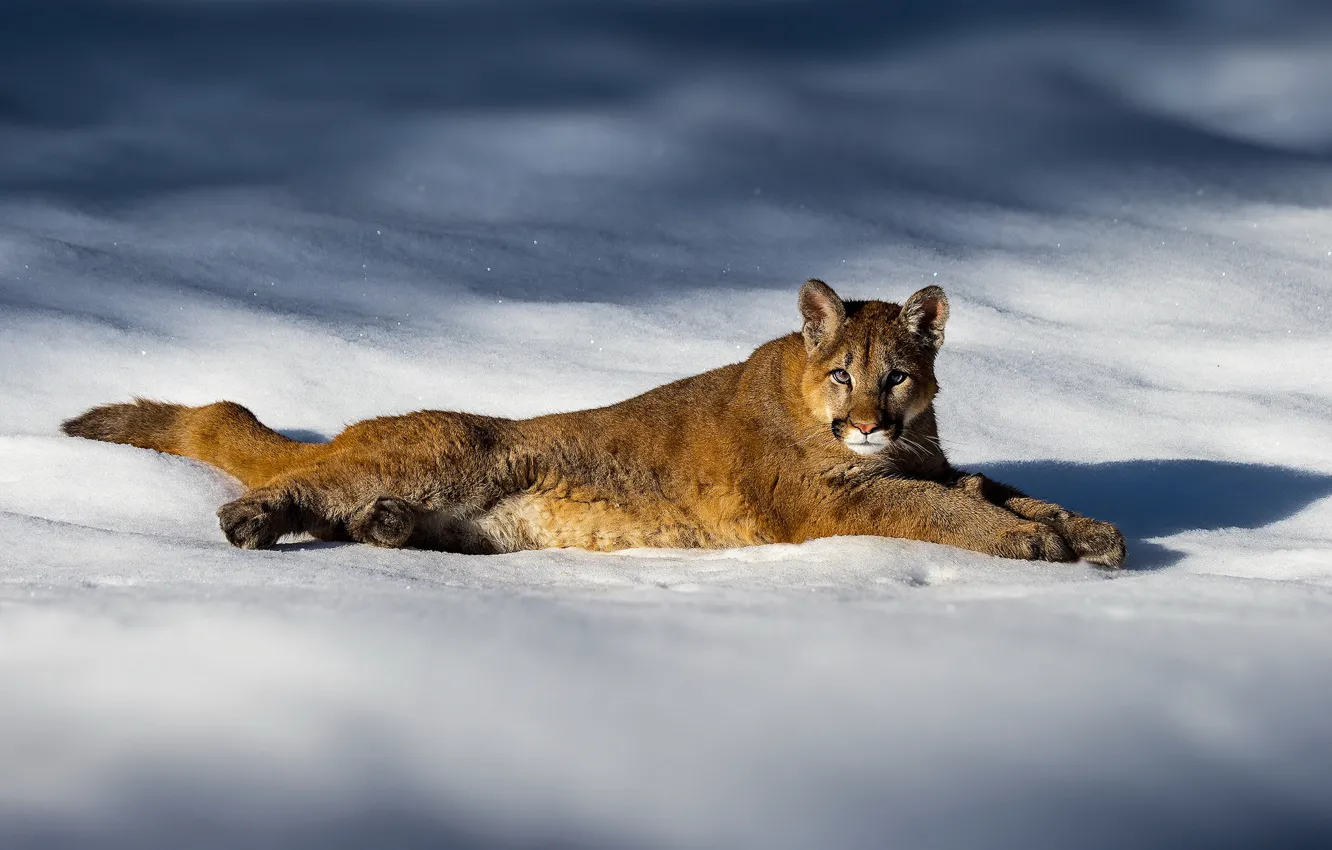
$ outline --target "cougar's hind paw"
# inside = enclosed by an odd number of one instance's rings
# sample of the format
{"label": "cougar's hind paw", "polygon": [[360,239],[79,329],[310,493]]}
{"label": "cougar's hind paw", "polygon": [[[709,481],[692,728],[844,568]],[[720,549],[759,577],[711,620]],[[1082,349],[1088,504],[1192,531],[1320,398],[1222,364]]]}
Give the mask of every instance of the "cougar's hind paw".
{"label": "cougar's hind paw", "polygon": [[218,511],[219,523],[226,538],[234,546],[245,549],[270,549],[288,529],[287,515],[291,509],[281,497],[264,495],[260,496],[245,496],[224,505]]}
{"label": "cougar's hind paw", "polygon": [[1122,568],[1126,557],[1126,544],[1123,535],[1113,524],[1077,515],[1070,515],[1058,523],[1057,528],[1061,535],[1069,541],[1078,557],[1091,563],[1115,569]]}
{"label": "cougar's hind paw", "polygon": [[347,526],[350,536],[357,541],[387,548],[402,548],[408,541],[416,523],[416,511],[408,501],[394,497],[379,497],[360,508],[348,521]]}

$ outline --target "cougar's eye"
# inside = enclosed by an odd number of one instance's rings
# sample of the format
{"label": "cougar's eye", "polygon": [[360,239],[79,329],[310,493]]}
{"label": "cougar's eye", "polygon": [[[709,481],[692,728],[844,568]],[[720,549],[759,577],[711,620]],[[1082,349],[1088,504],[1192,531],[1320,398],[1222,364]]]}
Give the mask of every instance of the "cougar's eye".
{"label": "cougar's eye", "polygon": [[907,379],[908,375],[902,371],[894,369],[889,372],[886,378],[888,386],[896,386],[902,383]]}
{"label": "cougar's eye", "polygon": [[849,372],[844,369],[835,369],[830,374],[833,380],[839,384],[848,385],[851,383],[851,376]]}

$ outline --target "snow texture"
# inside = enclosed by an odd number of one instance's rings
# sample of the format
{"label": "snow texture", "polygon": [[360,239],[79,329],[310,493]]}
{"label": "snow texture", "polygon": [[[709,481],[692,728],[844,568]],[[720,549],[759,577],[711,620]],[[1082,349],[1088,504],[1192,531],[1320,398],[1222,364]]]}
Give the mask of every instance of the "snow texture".
{"label": "snow texture", "polygon": [[[0,846],[733,848],[1327,846],[1332,840],[1332,102],[1332,21],[1315,2],[864,2],[860,0],[395,2],[9,0],[0,13]],[[927,544],[861,537],[719,552],[533,553],[484,558],[297,541],[257,554],[228,548],[212,513],[238,485],[190,460],[59,436],[60,419],[135,394],[192,404],[232,398],[291,435],[318,440],[363,417],[429,407],[518,416],[610,403],[678,377],[734,361],[796,325],[795,291],[811,275],[851,297],[898,298],[937,282],[953,301],[937,407],[953,461],[1122,526],[1130,542],[1129,570],[1011,562]]]}

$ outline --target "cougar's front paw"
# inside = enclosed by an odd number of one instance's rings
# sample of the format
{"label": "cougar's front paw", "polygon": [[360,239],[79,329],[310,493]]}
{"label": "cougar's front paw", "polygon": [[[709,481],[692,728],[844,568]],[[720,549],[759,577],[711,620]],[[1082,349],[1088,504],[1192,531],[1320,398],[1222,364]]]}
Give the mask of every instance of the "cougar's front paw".
{"label": "cougar's front paw", "polygon": [[393,497],[380,497],[361,507],[347,522],[348,533],[356,541],[389,548],[399,548],[405,546],[414,528],[417,513],[408,501]]}
{"label": "cougar's front paw", "polygon": [[1037,522],[1023,522],[1017,526],[1001,533],[996,554],[1002,557],[1029,560],[1040,560],[1061,562],[1074,560],[1076,556],[1072,547],[1061,535],[1048,525]]}
{"label": "cougar's front paw", "polygon": [[1069,515],[1051,523],[1071,545],[1077,556],[1092,563],[1113,568],[1122,568],[1126,555],[1126,545],[1123,535],[1113,524],[1077,515]]}
{"label": "cougar's front paw", "polygon": [[282,497],[266,495],[247,495],[224,505],[217,512],[221,528],[228,541],[236,547],[246,549],[263,549],[272,547],[287,530],[289,506]]}

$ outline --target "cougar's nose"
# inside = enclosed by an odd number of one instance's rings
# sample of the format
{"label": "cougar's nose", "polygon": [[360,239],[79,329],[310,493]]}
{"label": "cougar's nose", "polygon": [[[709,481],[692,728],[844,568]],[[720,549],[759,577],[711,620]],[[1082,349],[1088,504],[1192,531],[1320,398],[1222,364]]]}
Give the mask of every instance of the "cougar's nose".
{"label": "cougar's nose", "polygon": [[875,423],[861,423],[852,421],[850,424],[863,434],[867,435],[876,430],[877,426]]}

